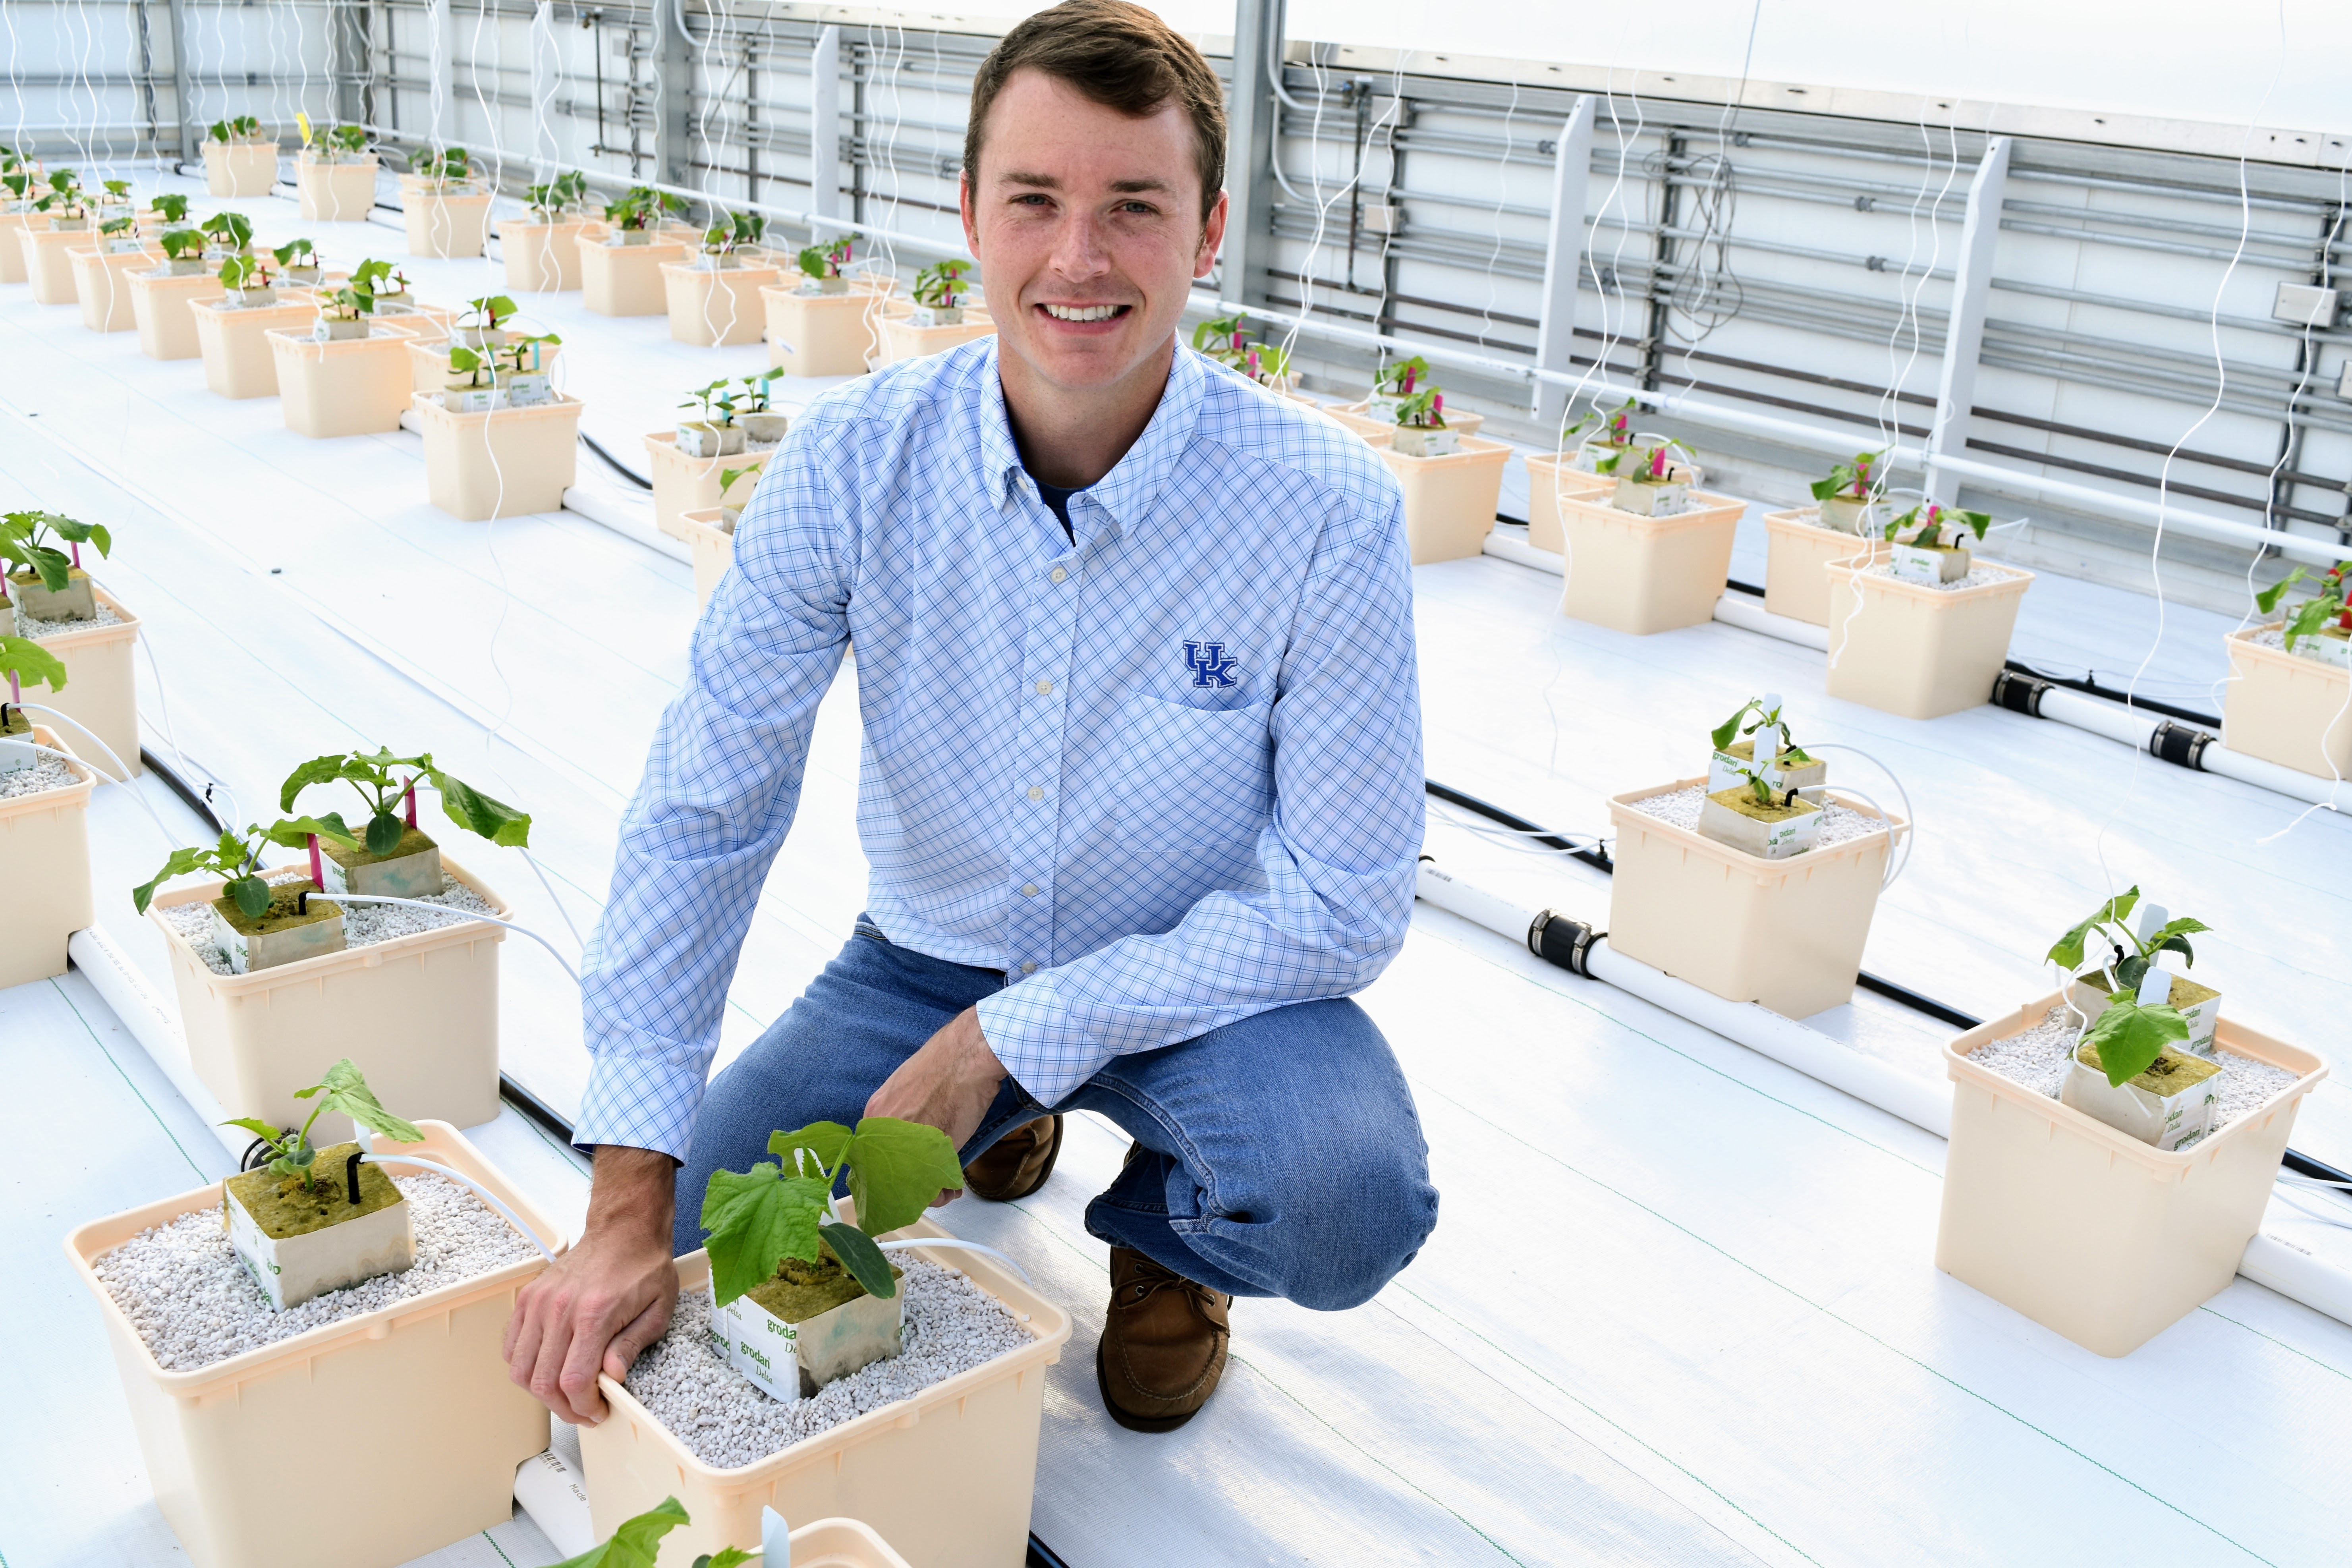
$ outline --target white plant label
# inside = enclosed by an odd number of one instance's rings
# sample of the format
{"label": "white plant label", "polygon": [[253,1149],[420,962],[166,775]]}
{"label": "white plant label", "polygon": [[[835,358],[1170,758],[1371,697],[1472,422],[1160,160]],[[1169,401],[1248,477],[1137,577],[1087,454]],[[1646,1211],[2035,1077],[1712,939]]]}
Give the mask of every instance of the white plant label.
{"label": "white plant label", "polygon": [[27,739],[0,739],[0,774],[33,768],[40,761],[40,753],[35,750],[34,743]]}

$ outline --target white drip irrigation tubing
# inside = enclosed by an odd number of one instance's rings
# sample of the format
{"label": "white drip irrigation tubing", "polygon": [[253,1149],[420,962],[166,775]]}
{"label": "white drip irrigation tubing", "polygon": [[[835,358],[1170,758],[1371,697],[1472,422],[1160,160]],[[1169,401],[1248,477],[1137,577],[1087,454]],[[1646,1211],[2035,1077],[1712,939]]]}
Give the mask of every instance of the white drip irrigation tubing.
{"label": "white drip irrigation tubing", "polygon": [[[1914,1077],[1850,1048],[1825,1034],[1751,1004],[1732,1003],[1609,949],[1604,934],[1595,934],[1581,954],[1582,973],[1614,986],[1944,1139],[1949,1137],[1950,1095],[1945,1085]],[[2347,1324],[2352,1324],[2352,1273],[2290,1240],[2260,1231],[2249,1242],[2237,1271],[2243,1277]],[[1425,857],[1419,865],[1418,898],[1534,952],[1536,935],[1554,919],[1554,911],[1529,909],[1456,879]]]}
{"label": "white drip irrigation tubing", "polygon": [[[1504,379],[1577,388],[1593,399],[1632,398],[1658,412],[1765,435],[1807,449],[1851,455],[1856,438],[1827,424],[1814,425],[1764,415],[1670,389],[1649,389],[1533,366],[1436,342],[1421,342],[1220,298],[1208,291],[1194,291],[1192,307],[1213,314],[1241,313],[1314,335],[1355,343],[1386,353],[1421,355],[1433,364],[1452,364]],[[1971,459],[1897,446],[1888,449],[1885,466],[1931,467],[1977,480],[1994,491],[2008,489],[2077,503],[2090,510],[2147,528],[2260,550],[2321,565],[2333,565],[2341,556],[2341,546],[2319,539],[2264,528]],[[1845,421],[1858,429],[1874,429],[1870,421],[1856,416]]]}
{"label": "white drip irrigation tubing", "polygon": [[[2228,750],[2217,737],[2198,750],[2187,771],[2213,773],[2311,804],[2352,810],[2352,793],[2333,781]],[[2116,741],[2140,752],[2152,752],[2151,739],[2168,721],[2064,688],[2052,687],[2042,691],[2030,714]],[[1770,613],[1750,595],[1727,592],[1715,604],[1715,621],[1826,652],[1829,629]],[[1563,558],[1512,537],[1490,534],[1484,544],[1484,553],[1558,576],[1563,574]]]}

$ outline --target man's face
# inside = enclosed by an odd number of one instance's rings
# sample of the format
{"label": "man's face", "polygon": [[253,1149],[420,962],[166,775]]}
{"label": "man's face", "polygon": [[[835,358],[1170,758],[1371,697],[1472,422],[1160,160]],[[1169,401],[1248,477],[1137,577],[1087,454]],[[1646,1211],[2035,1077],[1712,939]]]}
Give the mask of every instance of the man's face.
{"label": "man's face", "polygon": [[1007,81],[990,110],[976,186],[968,170],[961,198],[967,237],[980,268],[1008,376],[1024,373],[1066,391],[1112,387],[1166,349],[1193,280],[1207,274],[1223,230],[1226,200],[1221,192],[1203,224],[1192,128],[1181,108],[1172,103],[1147,117],[1132,118],[1092,101],[1062,81],[1034,70],[1021,70]]}

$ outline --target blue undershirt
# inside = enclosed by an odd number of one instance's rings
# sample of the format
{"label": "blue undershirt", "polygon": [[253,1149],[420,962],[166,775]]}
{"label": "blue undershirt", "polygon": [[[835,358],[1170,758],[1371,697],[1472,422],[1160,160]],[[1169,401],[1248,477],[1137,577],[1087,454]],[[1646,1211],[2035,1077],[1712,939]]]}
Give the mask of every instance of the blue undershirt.
{"label": "blue undershirt", "polygon": [[1068,504],[1071,497],[1088,487],[1066,488],[1050,485],[1036,478],[1034,473],[1029,476],[1036,488],[1040,497],[1059,520],[1067,537],[1074,542],[1075,536],[1069,516]]}

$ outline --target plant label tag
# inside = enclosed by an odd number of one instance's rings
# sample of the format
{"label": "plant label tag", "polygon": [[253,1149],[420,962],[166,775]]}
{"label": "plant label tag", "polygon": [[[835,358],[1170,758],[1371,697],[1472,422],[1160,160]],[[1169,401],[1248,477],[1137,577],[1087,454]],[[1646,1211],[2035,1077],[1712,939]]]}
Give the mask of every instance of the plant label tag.
{"label": "plant label tag", "polygon": [[2137,999],[2141,1005],[2168,1005],[2173,977],[2169,972],[2152,966],[2144,974],[2138,988]]}
{"label": "plant label tag", "polygon": [[40,755],[30,740],[12,738],[0,738],[0,775],[32,768],[40,761]]}

